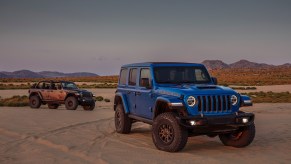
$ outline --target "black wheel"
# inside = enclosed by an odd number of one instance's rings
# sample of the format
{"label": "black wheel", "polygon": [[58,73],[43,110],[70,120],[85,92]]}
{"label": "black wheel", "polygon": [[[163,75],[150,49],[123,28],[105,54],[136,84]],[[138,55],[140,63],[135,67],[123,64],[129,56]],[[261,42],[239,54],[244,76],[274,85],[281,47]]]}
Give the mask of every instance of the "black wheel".
{"label": "black wheel", "polygon": [[170,112],[166,112],[168,113],[163,113],[157,116],[154,121],[152,127],[152,138],[155,145],[159,150],[161,150],[169,152],[176,152],[182,150],[185,146],[187,142],[188,138],[188,131],[184,128],[180,126],[176,118],[175,119],[175,114]]}
{"label": "black wheel", "polygon": [[219,137],[222,142],[225,146],[231,146],[239,148],[247,146],[252,142],[255,136],[255,126],[256,125],[252,124],[248,126],[243,128],[243,129],[236,131],[232,133],[224,134],[220,134]]}
{"label": "black wheel", "polygon": [[67,110],[76,110],[78,106],[78,102],[76,98],[72,96],[68,97],[65,101],[65,106]]}
{"label": "black wheel", "polygon": [[118,104],[115,111],[115,127],[117,132],[119,133],[126,134],[130,133],[131,129],[131,124],[132,126],[131,120],[125,112],[123,106],[120,104]]}
{"label": "black wheel", "polygon": [[48,108],[51,109],[57,109],[59,106],[59,104],[54,104],[48,103]]}
{"label": "black wheel", "polygon": [[83,109],[86,110],[92,111],[95,107],[95,103],[94,101],[91,105],[83,106]]}
{"label": "black wheel", "polygon": [[35,95],[33,97],[32,95],[29,99],[29,103],[31,108],[39,108],[41,106],[41,102],[39,96]]}

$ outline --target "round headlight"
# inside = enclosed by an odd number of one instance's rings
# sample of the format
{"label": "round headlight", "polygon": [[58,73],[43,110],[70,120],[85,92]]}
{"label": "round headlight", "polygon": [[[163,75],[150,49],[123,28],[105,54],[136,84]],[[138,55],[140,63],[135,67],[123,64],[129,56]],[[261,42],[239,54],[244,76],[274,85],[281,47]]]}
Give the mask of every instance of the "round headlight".
{"label": "round headlight", "polygon": [[237,96],[233,95],[231,97],[231,103],[232,105],[236,105],[238,101],[238,100]]}
{"label": "round headlight", "polygon": [[191,96],[189,96],[187,100],[187,104],[191,107],[192,107],[196,104],[196,100],[195,97]]}

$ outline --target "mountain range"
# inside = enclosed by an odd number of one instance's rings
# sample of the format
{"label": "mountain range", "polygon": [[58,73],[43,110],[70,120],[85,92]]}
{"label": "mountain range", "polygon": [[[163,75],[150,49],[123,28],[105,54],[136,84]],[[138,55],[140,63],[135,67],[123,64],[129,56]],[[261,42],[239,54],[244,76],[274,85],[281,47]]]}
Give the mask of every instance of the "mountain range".
{"label": "mountain range", "polygon": [[234,63],[228,64],[227,64],[220,60],[206,60],[202,62],[209,70],[218,69],[222,69],[231,68],[235,69],[242,68],[273,68],[278,67],[287,68],[291,68],[291,64],[289,63],[288,63],[281,65],[272,65],[263,63],[259,63],[251,62],[247,60],[241,60]]}
{"label": "mountain range", "polygon": [[[0,78],[44,78],[65,77],[88,77],[99,76],[99,75],[92,73],[86,72],[66,73],[50,71],[35,72],[28,70],[18,70],[20,71],[8,72],[4,71],[0,72]],[[202,62],[209,70],[220,69],[231,69],[248,68],[252,68],[256,69],[263,68],[279,68],[277,67],[286,68],[291,68],[291,64],[287,63],[282,65],[273,65],[262,63],[251,62],[247,60],[241,60],[234,63],[228,64],[227,64],[220,60],[206,60]]]}
{"label": "mountain range", "polygon": [[58,72],[50,71],[35,72],[28,70],[18,70],[20,71],[8,72],[4,71],[0,72],[0,78],[46,78],[63,77],[87,77],[100,76],[98,75],[93,73],[85,72],[67,73]]}

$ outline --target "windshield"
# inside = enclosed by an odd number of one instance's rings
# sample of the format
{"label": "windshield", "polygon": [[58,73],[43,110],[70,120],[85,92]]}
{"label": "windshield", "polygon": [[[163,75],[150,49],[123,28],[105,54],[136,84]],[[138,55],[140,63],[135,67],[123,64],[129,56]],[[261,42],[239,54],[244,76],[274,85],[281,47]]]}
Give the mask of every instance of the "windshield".
{"label": "windshield", "polygon": [[174,67],[155,67],[154,70],[155,81],[158,83],[178,84],[187,83],[201,84],[206,83],[210,83],[210,77],[208,73],[204,67],[195,67],[178,66]]}
{"label": "windshield", "polygon": [[74,90],[74,89],[78,89],[78,88],[75,83],[71,82],[62,82],[62,85],[63,89]]}

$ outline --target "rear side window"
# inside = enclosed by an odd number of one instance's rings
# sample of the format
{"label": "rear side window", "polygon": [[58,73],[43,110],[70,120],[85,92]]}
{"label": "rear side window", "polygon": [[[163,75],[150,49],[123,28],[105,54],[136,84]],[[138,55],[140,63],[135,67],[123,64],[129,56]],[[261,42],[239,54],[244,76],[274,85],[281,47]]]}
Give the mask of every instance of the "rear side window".
{"label": "rear side window", "polygon": [[125,85],[126,84],[127,70],[128,69],[121,69],[119,80],[119,84],[121,85]]}
{"label": "rear side window", "polygon": [[136,68],[132,68],[134,69],[130,69],[129,78],[129,83],[127,84],[132,85],[136,85],[137,70]]}

